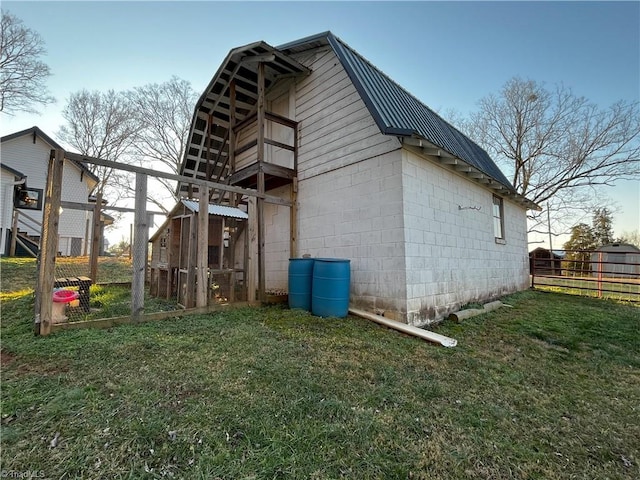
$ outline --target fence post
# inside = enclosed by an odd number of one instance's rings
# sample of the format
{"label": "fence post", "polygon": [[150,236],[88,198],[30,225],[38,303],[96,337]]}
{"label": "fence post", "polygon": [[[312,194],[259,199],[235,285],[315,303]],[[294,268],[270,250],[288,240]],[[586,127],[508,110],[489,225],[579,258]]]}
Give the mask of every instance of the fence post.
{"label": "fence post", "polygon": [[598,283],[597,281],[598,289],[598,298],[602,298],[602,251],[598,252]]}
{"label": "fence post", "polygon": [[148,217],[146,212],[147,190],[147,178],[145,174],[140,173],[136,173],[135,194],[135,210],[134,217],[135,229],[133,251],[132,303],[131,306],[131,315],[134,321],[137,322],[144,310],[144,299],[145,277],[147,264],[148,232]]}
{"label": "fence post", "polygon": [[59,213],[61,198],[61,190],[64,156],[64,149],[51,150],[51,156],[48,169],[41,241],[40,248],[40,266],[38,276],[38,284],[36,290],[40,300],[35,304],[40,307],[36,313],[34,332],[41,335],[47,335],[51,333],[52,315],[52,298],[55,279],[55,266],[58,242]]}
{"label": "fence post", "polygon": [[205,186],[199,186],[199,203],[197,237],[197,265],[189,265],[189,268],[197,268],[196,289],[196,307],[204,307],[208,305],[208,265],[209,225],[209,188]]}
{"label": "fence post", "polygon": [[98,280],[98,259],[100,252],[101,222],[100,222],[102,202],[102,192],[98,192],[96,196],[96,203],[94,207],[93,216],[92,241],[90,255],[90,277],[95,284]]}

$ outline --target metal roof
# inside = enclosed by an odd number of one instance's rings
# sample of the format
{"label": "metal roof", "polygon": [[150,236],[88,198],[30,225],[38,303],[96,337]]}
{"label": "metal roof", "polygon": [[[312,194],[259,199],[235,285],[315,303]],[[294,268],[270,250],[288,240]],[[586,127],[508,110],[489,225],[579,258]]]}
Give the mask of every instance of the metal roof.
{"label": "metal roof", "polygon": [[[488,185],[501,193],[505,193],[529,208],[540,209],[537,205],[519,194],[484,149],[478,145],[395,82],[331,32],[327,31],[273,48],[264,42],[258,42],[231,50],[197,104],[190,132],[187,150],[179,172],[184,175],[205,178],[207,174],[207,156],[214,158],[219,155],[220,161],[209,167],[210,173],[224,178],[223,167],[228,148],[224,141],[229,126],[229,95],[228,86],[231,78],[235,78],[238,85],[237,120],[240,121],[252,111],[257,99],[257,62],[251,62],[251,57],[273,55],[273,59],[268,63],[266,83],[267,89],[281,77],[309,74],[308,68],[296,61],[292,56],[324,46],[330,46],[341,63],[382,133],[395,136],[408,145],[432,148],[438,156],[451,157],[468,174],[469,178]],[[206,141],[206,126],[210,118],[214,126],[210,143]],[[187,185],[181,184],[177,188],[183,192],[187,192]]]}
{"label": "metal roof", "polygon": [[[215,204],[209,204],[208,212],[210,215],[214,215],[234,218],[241,219],[248,219],[248,214],[242,210],[238,208]],[[185,207],[194,212],[197,213],[199,212],[199,202],[196,201],[184,199],[180,201],[185,205]]]}
{"label": "metal roof", "polygon": [[288,54],[298,53],[310,48],[316,48],[322,45],[330,45],[339,59],[377,124],[382,133],[395,136],[420,138],[464,161],[497,181],[514,193],[514,188],[490,157],[487,152],[391,79],[345,43],[329,31],[277,47]]}

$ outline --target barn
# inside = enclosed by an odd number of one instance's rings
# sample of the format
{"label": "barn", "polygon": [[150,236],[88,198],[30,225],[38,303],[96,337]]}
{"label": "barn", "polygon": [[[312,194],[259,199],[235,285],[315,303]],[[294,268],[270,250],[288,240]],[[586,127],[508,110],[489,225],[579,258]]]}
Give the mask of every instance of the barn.
{"label": "barn", "polygon": [[[248,213],[248,227],[241,234],[249,237],[237,243],[236,263],[242,258],[240,246],[248,243],[247,296],[262,299],[268,289],[287,289],[289,259],[303,256],[343,258],[351,260],[350,304],[359,308],[384,314],[390,318],[417,326],[440,319],[463,304],[490,299],[528,287],[529,264],[527,248],[526,210],[540,207],[518,194],[486,152],[332,33],[326,32],[274,47],[263,41],[231,49],[197,103],[180,174],[190,177],[253,190],[255,195],[213,189],[210,194],[211,203],[240,208]],[[183,182],[177,186],[181,195],[190,199],[199,195],[198,185]]]}

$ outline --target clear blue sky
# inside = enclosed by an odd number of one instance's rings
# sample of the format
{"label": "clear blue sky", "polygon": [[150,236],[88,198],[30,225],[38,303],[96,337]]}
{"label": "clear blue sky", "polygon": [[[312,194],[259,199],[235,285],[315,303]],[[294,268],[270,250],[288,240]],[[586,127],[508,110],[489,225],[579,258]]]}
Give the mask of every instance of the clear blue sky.
{"label": "clear blue sky", "polygon": [[[552,85],[560,82],[604,108],[619,99],[640,101],[640,2],[141,2],[2,2],[2,8],[16,15],[44,38],[48,53],[44,59],[54,73],[47,84],[58,102],[43,109],[42,115],[0,116],[0,135],[37,125],[54,138],[63,121],[60,112],[70,93],[84,88],[92,90],[124,89],[167,80],[174,74],[191,82],[198,94],[202,92],[231,48],[261,40],[274,46],[324,31],[330,30],[431,108],[444,112],[452,108],[464,116],[475,109],[478,99],[498,91],[507,80],[515,75]],[[605,191],[622,208],[615,216],[615,233],[640,229],[640,182],[626,182]]]}

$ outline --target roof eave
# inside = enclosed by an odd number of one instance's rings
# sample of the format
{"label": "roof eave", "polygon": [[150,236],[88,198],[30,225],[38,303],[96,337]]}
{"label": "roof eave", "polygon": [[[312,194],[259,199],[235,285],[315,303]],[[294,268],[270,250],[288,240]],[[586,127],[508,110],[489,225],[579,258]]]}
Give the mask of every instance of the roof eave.
{"label": "roof eave", "polygon": [[403,147],[415,152],[425,155],[436,161],[442,166],[461,175],[474,182],[494,192],[498,195],[504,196],[509,198],[513,201],[528,209],[540,211],[541,207],[516,191],[511,185],[505,185],[501,182],[485,172],[439,147],[432,144],[425,139],[419,138],[415,136],[402,136],[400,139]]}

